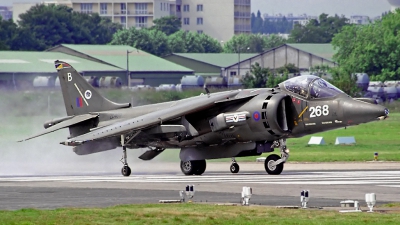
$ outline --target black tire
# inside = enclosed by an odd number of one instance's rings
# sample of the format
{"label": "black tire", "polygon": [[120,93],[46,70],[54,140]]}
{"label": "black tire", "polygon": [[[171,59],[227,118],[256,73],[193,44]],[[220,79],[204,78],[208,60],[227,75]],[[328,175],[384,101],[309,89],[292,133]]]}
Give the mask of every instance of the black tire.
{"label": "black tire", "polygon": [[231,174],[232,173],[238,173],[240,168],[239,169],[239,165],[236,163],[232,163],[230,167]]}
{"label": "black tire", "polygon": [[185,162],[181,161],[180,165],[182,173],[186,175],[199,175],[203,174],[206,169],[206,161],[204,160],[195,160],[191,161],[187,161]]}
{"label": "black tire", "polygon": [[180,166],[182,173],[186,175],[193,175],[195,170],[194,171],[193,161],[187,161],[185,162],[181,161]]}
{"label": "black tire", "polygon": [[275,166],[272,166],[270,163],[278,160],[282,158],[281,157],[275,154],[272,154],[267,157],[264,163],[265,169],[268,174],[273,175],[278,175],[282,173],[284,167],[284,163],[279,164]]}
{"label": "black tire", "polygon": [[125,165],[121,170],[121,174],[124,176],[130,176],[131,172],[131,170],[129,166]]}
{"label": "black tire", "polygon": [[206,160],[197,160],[199,161],[195,161],[196,167],[197,168],[195,172],[194,171],[194,175],[201,175],[205,172],[206,168]]}

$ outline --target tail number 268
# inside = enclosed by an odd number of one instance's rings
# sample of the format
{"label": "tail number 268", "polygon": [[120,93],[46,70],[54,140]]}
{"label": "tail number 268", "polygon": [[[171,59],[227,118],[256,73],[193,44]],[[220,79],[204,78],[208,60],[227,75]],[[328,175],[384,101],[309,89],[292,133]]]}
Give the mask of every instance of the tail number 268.
{"label": "tail number 268", "polygon": [[323,115],[324,116],[330,115],[329,114],[329,106],[327,105],[322,105],[324,106],[319,106],[311,107],[309,108],[310,114],[310,118],[319,117]]}

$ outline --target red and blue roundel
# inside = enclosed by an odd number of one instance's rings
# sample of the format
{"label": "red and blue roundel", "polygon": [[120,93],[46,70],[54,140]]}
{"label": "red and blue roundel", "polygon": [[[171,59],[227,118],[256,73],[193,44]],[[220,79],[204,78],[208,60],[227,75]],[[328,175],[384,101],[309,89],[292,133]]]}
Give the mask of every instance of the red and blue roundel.
{"label": "red and blue roundel", "polygon": [[257,111],[256,110],[253,114],[253,118],[255,121],[259,121],[260,119],[260,113]]}

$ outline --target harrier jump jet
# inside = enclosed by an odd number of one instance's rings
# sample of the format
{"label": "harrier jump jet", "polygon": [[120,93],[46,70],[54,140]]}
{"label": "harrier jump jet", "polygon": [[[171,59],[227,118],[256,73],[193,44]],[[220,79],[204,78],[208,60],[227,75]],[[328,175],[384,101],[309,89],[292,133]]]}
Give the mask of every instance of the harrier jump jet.
{"label": "harrier jump jet", "polygon": [[123,161],[122,175],[129,176],[131,171],[127,161],[126,149],[149,148],[139,158],[143,160],[151,160],[168,148],[180,148],[181,170],[185,175],[201,175],[206,171],[206,159],[232,158],[231,173],[237,173],[240,169],[234,157],[255,156],[278,149],[281,155],[271,154],[266,158],[264,166],[267,174],[278,175],[283,171],[284,163],[290,158],[286,143],[287,139],[386,118],[389,112],[385,107],[376,104],[370,99],[354,99],[320,77],[308,75],[291,78],[274,88],[237,90],[209,93],[198,96],[176,101],[133,107],[130,103],[122,104],[114,103],[100,95],[72,66],[65,62],[56,61],[55,66],[57,70],[67,113],[66,117],[51,120],[45,123],[43,132],[25,140],[40,136],[64,128],[69,128],[70,136],[60,144],[74,147],[74,152],[79,155],[85,155],[123,147]]}

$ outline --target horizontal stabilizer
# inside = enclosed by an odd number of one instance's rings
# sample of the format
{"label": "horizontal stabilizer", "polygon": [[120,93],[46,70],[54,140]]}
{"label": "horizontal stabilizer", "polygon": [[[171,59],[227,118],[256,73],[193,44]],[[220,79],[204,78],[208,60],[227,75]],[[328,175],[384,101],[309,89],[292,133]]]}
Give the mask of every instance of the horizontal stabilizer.
{"label": "horizontal stabilizer", "polygon": [[70,119],[64,121],[56,124],[52,126],[40,133],[28,138],[19,141],[17,142],[21,142],[35,138],[58,130],[64,128],[80,123],[88,120],[94,118],[98,117],[98,115],[92,114],[82,114],[84,115],[75,116]]}

